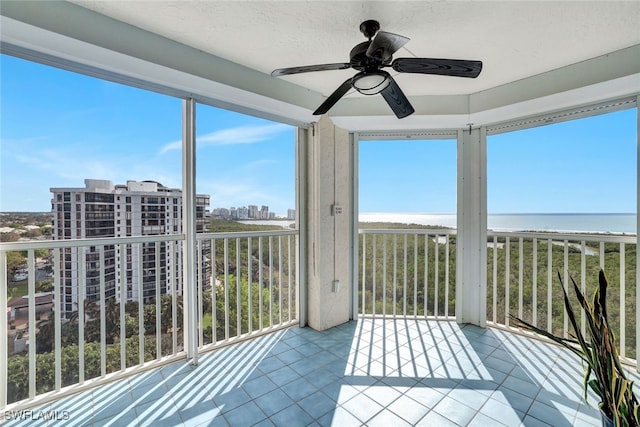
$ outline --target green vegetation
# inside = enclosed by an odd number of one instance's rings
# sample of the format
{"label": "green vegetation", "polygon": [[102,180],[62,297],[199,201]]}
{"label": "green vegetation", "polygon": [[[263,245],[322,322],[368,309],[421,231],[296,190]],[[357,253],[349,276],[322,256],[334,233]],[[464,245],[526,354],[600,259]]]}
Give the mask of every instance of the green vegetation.
{"label": "green vegetation", "polygon": [[[536,257],[533,256],[533,239],[522,239],[522,262],[520,263],[520,244],[518,239],[511,239],[508,246],[505,238],[498,238],[497,271],[495,283],[493,271],[494,255],[492,246],[488,248],[487,261],[487,319],[493,322],[493,312],[494,288],[496,295],[496,322],[504,324],[507,320],[507,313],[514,313],[519,317],[557,335],[564,335],[566,318],[564,312],[562,286],[556,277],[559,271],[564,279],[565,259],[565,248],[561,241],[551,245],[552,266],[550,273],[547,268],[549,245],[546,240],[538,240]],[[609,321],[614,330],[619,331],[622,305],[625,327],[625,357],[635,358],[636,276],[636,245],[624,245],[625,299],[620,301],[620,272],[621,245],[617,243],[605,243],[604,248],[604,270],[609,273],[609,289],[608,293]],[[592,294],[598,286],[597,278],[600,265],[599,247],[586,244],[585,257],[584,286],[583,293]],[[581,265],[582,257],[580,246],[567,246],[567,273],[575,279],[582,289],[583,278]],[[509,253],[509,268],[507,276],[506,264],[507,248]],[[551,294],[549,298],[548,274],[551,274]],[[546,313],[551,309],[551,325],[549,325]],[[537,270],[537,276],[534,284],[534,264]],[[575,297],[571,296],[573,304],[577,304]],[[507,277],[509,283],[508,294],[506,289]],[[533,316],[534,312],[538,313],[535,322]],[[508,295],[508,307],[506,307],[506,295]],[[618,336],[618,346],[622,342]]]}
{"label": "green vegetation", "polygon": [[[292,319],[295,315],[295,295],[291,294],[292,312],[288,308],[289,292],[288,287],[275,285],[262,287],[256,281],[251,284],[251,299],[249,299],[249,285],[246,279],[241,280],[239,301],[236,276],[228,275],[226,290],[224,286],[204,290],[202,296],[202,323],[204,339],[200,346],[214,342],[212,332],[215,326],[217,342],[249,332],[249,315],[251,315],[251,330],[255,331],[261,327],[266,328]],[[143,307],[144,343],[144,360],[149,361],[174,353],[172,321],[173,313],[172,295],[163,295],[160,300],[160,328],[161,352],[157,354],[156,303],[152,301]],[[54,347],[55,325],[53,315],[37,323],[36,345],[37,351],[36,360],[37,394],[55,389],[55,366]],[[84,308],[86,320],[84,328],[84,379],[101,376],[101,351],[100,309],[98,305],[87,301]],[[62,386],[78,383],[79,378],[78,313],[76,312],[61,324],[61,334]],[[109,300],[105,307],[106,374],[121,370],[120,349],[120,305],[114,300]],[[9,357],[8,402],[14,402],[28,397],[29,362],[27,354],[17,354]],[[139,310],[137,302],[128,302],[125,307],[126,368],[139,364]],[[177,351],[181,351],[183,344],[182,328],[183,316],[182,296],[178,296],[176,300],[177,338]],[[279,301],[281,295],[283,302],[281,312]],[[260,305],[262,309],[262,319],[260,315]],[[214,315],[216,320],[214,325],[212,320]]]}
{"label": "green vegetation", "polygon": [[[27,355],[17,355],[9,358],[7,383],[8,403],[18,401],[28,397],[29,360]],[[36,354],[36,393],[41,394],[55,389],[55,354],[51,352]],[[79,344],[70,344],[62,347],[61,352],[61,382],[63,387],[79,383]],[[88,342],[84,348],[84,376],[85,380],[101,376],[101,355],[99,342]],[[121,369],[120,344],[107,344],[105,361],[107,373],[115,372]],[[126,359],[125,363],[127,367],[139,364],[139,344],[138,337],[131,337],[126,339]],[[145,361],[156,359],[156,337],[145,337],[144,356]],[[163,350],[171,347],[171,334],[163,334],[162,339],[163,354],[167,353]]]}
{"label": "green vegetation", "polygon": [[[27,268],[28,252],[26,251],[10,251],[6,253],[7,265],[7,275],[6,279],[8,284],[8,298],[16,297],[21,297],[28,294],[27,282],[26,279],[14,282],[13,279],[18,270]],[[43,292],[50,288],[51,288],[52,281],[48,279],[46,280],[36,282],[36,292]],[[50,257],[50,251],[46,249],[38,249],[34,251],[34,257],[42,259]]]}
{"label": "green vegetation", "polygon": [[24,229],[28,225],[36,225],[41,227],[50,225],[52,216],[51,212],[4,212],[0,214],[0,227],[11,227]]}
{"label": "green vegetation", "polygon": [[[455,315],[455,236],[448,236],[448,253],[446,235],[388,234],[360,234],[359,239],[360,260],[358,265],[360,281],[359,286],[359,304],[364,297],[364,313],[388,314],[428,316]],[[377,223],[364,223],[360,226],[367,229],[433,229],[429,226]],[[366,254],[366,264],[363,271],[362,259],[364,250]]]}
{"label": "green vegetation", "polygon": [[17,283],[13,283],[8,286],[8,301],[11,301],[12,298],[20,298],[28,294],[28,285],[26,280]]}
{"label": "green vegetation", "polygon": [[[217,238],[211,241],[210,252],[216,259],[213,279],[215,292],[208,291],[203,294],[203,314],[211,313],[211,299],[215,298],[218,316],[216,335],[216,341],[225,339],[227,326],[224,314],[224,306],[229,305],[229,337],[249,332],[249,309],[251,309],[251,325],[253,330],[277,324],[295,318],[296,284],[296,273],[295,236],[268,236],[248,238]],[[240,224],[235,221],[212,221],[213,232],[256,231],[274,231],[274,225]],[[204,321],[205,331],[205,344],[212,341],[212,325]],[[240,276],[240,289],[238,294],[237,280]],[[261,306],[263,314],[261,322],[259,315]],[[238,328],[238,311],[240,315],[240,327]],[[282,311],[278,308],[282,301]]]}
{"label": "green vegetation", "polygon": [[[271,287],[271,293],[269,287],[260,287],[259,282],[252,282],[251,287],[245,278],[241,279],[239,294],[238,296],[237,277],[230,275],[227,282],[227,286],[216,286],[215,292],[207,291],[203,294],[203,301],[202,305],[204,345],[214,342],[212,333],[214,326],[216,331],[215,341],[222,341],[228,338],[245,334],[263,328],[267,328],[295,318],[295,297],[292,292],[292,308],[290,312],[288,306],[289,290],[286,286],[280,287]],[[216,321],[213,325],[213,301],[215,297],[215,313]],[[279,299],[281,295],[283,300],[282,311],[280,311]],[[262,317],[259,316],[262,310]],[[251,325],[248,323],[251,318]]]}
{"label": "green vegetation", "polygon": [[51,226],[51,213],[11,212],[13,213],[0,213],[0,228],[12,228],[15,230],[7,232],[0,233],[0,242],[15,242],[20,238],[37,239],[43,237],[50,238],[52,229]]}
{"label": "green vegetation", "polygon": [[[364,313],[377,313],[392,313],[423,316],[443,316],[446,296],[445,268],[447,264],[444,235],[436,242],[435,235],[429,234],[426,243],[424,235],[400,234],[375,235],[376,269],[373,268],[374,234],[359,235],[359,304],[362,305],[364,284]],[[493,237],[488,240],[487,265],[487,320],[507,324],[509,312],[556,334],[564,335],[566,323],[562,301],[562,289],[560,283],[555,279],[557,272],[565,273],[565,250],[563,242],[553,242],[550,250],[547,239],[537,239],[535,263],[533,239],[509,239],[509,245],[503,237],[496,240],[496,273],[494,281],[494,260]],[[605,243],[603,248],[604,256],[603,269],[610,273],[608,298],[609,304],[609,321],[616,332],[624,315],[624,357],[636,358],[636,244]],[[598,285],[595,278],[600,267],[600,243],[585,242],[584,290],[588,293],[593,292]],[[567,244],[566,270],[582,286],[582,255],[581,242],[577,240]],[[455,315],[456,238],[453,234],[449,239],[448,315]],[[433,227],[413,224],[363,223],[359,227],[366,229],[428,229]],[[624,300],[620,301],[620,257],[624,257]],[[551,292],[549,297],[547,261],[551,250]],[[363,276],[363,240],[365,241],[366,263]],[[552,325],[548,325],[547,312],[550,308]],[[534,264],[537,276],[534,285]],[[622,343],[621,337],[617,337],[618,346]],[[386,263],[384,253],[386,245]],[[507,275],[507,257],[509,264]]]}
{"label": "green vegetation", "polygon": [[[156,302],[145,305],[143,311],[145,332],[144,341],[144,360],[149,361],[161,356],[173,354],[172,308],[173,304],[171,295],[163,295],[160,300],[161,316],[161,354],[156,354]],[[54,347],[55,325],[53,314],[37,323],[36,344],[36,390],[38,394],[53,390],[55,386],[55,360]],[[74,312],[69,318],[61,323],[61,370],[62,386],[72,385],[79,381],[79,343],[78,313]],[[101,376],[100,327],[100,307],[94,303],[86,301],[84,309],[86,319],[84,333],[84,378],[89,379]],[[106,353],[105,362],[107,374],[121,369],[120,350],[120,305],[113,300],[109,300],[105,307],[105,331]],[[28,398],[29,359],[27,354],[17,354],[9,357],[8,376],[8,401],[13,402]],[[139,352],[138,303],[134,302],[128,302],[125,307],[125,316],[126,368],[140,363]],[[177,297],[177,328],[178,352],[182,346],[182,306],[181,297]]]}

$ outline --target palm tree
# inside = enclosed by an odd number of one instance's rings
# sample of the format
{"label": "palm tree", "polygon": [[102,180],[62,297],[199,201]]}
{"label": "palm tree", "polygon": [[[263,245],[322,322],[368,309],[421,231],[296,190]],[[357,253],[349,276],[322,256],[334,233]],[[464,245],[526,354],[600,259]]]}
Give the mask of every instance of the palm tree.
{"label": "palm tree", "polygon": [[[173,324],[173,308],[172,295],[166,294],[161,296],[161,332],[165,334]],[[181,321],[183,314],[183,302],[181,296],[176,296],[177,316],[177,322],[176,326],[178,330],[180,329]]]}
{"label": "palm tree", "polygon": [[37,330],[36,337],[36,353],[47,353],[52,351],[54,347],[55,325],[52,312],[48,317],[37,322],[36,325]]}
{"label": "palm tree", "polygon": [[108,344],[113,344],[120,335],[120,310],[119,305],[113,297],[106,302],[105,307],[105,320],[106,342]]}

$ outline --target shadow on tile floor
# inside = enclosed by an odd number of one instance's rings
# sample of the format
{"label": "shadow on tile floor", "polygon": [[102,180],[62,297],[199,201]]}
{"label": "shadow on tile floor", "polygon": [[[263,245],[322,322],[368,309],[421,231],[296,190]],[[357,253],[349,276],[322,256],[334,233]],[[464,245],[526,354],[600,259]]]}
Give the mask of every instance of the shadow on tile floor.
{"label": "shadow on tile floor", "polygon": [[[300,426],[304,425],[335,426],[409,426],[414,425],[437,426],[546,426],[600,425],[599,413],[582,400],[582,371],[578,359],[558,347],[498,329],[484,329],[448,321],[366,318],[321,332],[306,328],[291,328],[201,355],[197,368],[185,362],[178,362],[45,405],[32,411],[67,411],[69,416],[64,425],[102,426],[144,425],[163,426]],[[60,420],[12,420],[5,425],[62,425]]]}

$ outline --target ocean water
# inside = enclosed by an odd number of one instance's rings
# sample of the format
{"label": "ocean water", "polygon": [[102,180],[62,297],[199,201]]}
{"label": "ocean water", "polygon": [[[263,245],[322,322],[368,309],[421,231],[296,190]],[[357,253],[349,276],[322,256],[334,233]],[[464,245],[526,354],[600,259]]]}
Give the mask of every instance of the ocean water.
{"label": "ocean water", "polygon": [[[489,214],[487,220],[487,227],[492,230],[499,231],[543,231],[566,232],[584,232],[636,234],[637,225],[636,214],[613,213],[609,214],[591,214],[561,213],[559,214]],[[359,222],[382,222],[411,223],[423,225],[443,226],[452,228],[456,228],[457,224],[456,214],[392,213],[359,213]]]}

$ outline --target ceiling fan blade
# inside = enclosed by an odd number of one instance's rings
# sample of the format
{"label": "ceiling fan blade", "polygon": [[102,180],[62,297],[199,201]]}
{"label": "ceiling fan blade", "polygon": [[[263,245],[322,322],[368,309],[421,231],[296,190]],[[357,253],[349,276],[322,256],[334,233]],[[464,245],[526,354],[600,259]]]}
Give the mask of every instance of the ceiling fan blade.
{"label": "ceiling fan blade", "polygon": [[379,31],[375,37],[371,42],[366,52],[367,57],[377,58],[384,61],[390,59],[394,53],[407,43],[410,39],[406,37],[396,34],[383,31]]}
{"label": "ceiling fan blade", "polygon": [[351,82],[352,78],[349,78],[330,95],[313,113],[313,115],[320,115],[324,114],[329,111],[338,100],[348,92],[351,88]]}
{"label": "ceiling fan blade", "polygon": [[394,70],[398,72],[413,73],[430,74],[461,77],[476,78],[480,73],[482,69],[482,61],[447,59],[419,58],[399,58],[394,60],[391,65]]}
{"label": "ceiling fan blade", "polygon": [[320,71],[334,70],[347,69],[351,67],[350,63],[334,63],[330,64],[325,64],[305,66],[292,67],[288,68],[277,69],[272,72],[270,76],[278,76],[294,74],[309,72]]}
{"label": "ceiling fan blade", "polygon": [[381,93],[385,100],[389,105],[399,120],[400,119],[406,117],[414,113],[415,111],[411,104],[393,78],[389,77],[390,83]]}

